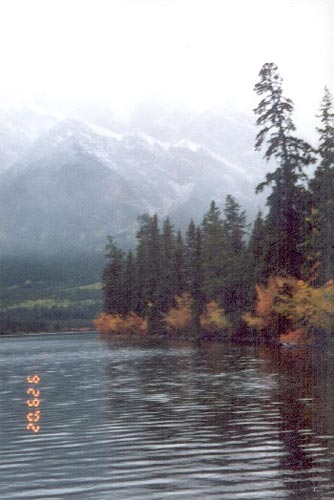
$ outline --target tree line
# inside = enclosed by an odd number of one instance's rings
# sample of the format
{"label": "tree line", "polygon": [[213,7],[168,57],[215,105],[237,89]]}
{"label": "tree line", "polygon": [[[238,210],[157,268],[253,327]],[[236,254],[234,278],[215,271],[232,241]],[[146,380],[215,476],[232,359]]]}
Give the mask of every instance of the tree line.
{"label": "tree line", "polygon": [[[259,213],[250,231],[244,212],[235,197],[228,195],[222,210],[213,201],[198,226],[191,220],[185,234],[175,230],[168,217],[160,224],[157,215],[140,215],[136,249],[125,254],[110,237],[107,249],[107,264],[102,277],[104,292],[104,319],[116,316],[124,318],[135,315],[147,321],[147,328],[153,332],[163,331],[170,314],[181,307],[179,297],[187,297],[191,313],[191,330],[199,332],[210,303],[213,320],[218,313],[226,318],[225,327],[228,323],[236,336],[256,330],[264,335],[275,336],[297,326],[305,330],[322,328],[334,319],[332,310],[334,265],[334,123],[333,100],[329,90],[325,89],[318,116],[319,124],[317,131],[319,142],[316,148],[297,136],[293,118],[294,104],[283,93],[282,79],[275,64],[266,62],[261,69],[255,91],[261,99],[255,111],[259,128],[254,149],[263,151],[264,157],[274,168],[257,187],[257,192],[270,187],[266,214]],[[307,167],[315,164],[314,176],[307,176]],[[323,310],[323,317],[315,321],[316,311]]]}

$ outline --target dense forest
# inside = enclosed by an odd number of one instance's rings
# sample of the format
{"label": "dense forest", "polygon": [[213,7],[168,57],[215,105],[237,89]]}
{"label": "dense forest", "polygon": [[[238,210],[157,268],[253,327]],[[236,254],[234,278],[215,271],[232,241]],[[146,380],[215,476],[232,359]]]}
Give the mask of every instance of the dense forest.
{"label": "dense forest", "polygon": [[93,329],[93,319],[101,309],[102,294],[101,285],[98,281],[103,265],[103,259],[99,256],[93,256],[89,257],[81,255],[70,256],[65,255],[37,258],[33,256],[2,258],[0,269],[0,330],[8,333],[52,331],[87,329]]}
{"label": "dense forest", "polygon": [[316,148],[297,136],[293,118],[294,105],[292,101],[284,96],[281,78],[274,63],[265,63],[261,69],[255,91],[260,99],[256,112],[258,130],[255,147],[273,167],[258,186],[257,192],[268,189],[266,214],[259,213],[252,227],[247,224],[245,212],[233,196],[227,196],[225,206],[220,209],[213,200],[198,226],[191,220],[185,235],[175,229],[168,218],[160,222],[157,216],[140,215],[136,249],[124,253],[110,237],[107,249],[107,264],[103,274],[104,308],[95,325],[103,332],[172,335],[185,335],[195,337],[277,340],[307,342],[309,338],[333,331],[334,321],[334,237],[334,119],[333,100],[329,90],[325,89],[318,117],[318,144]]}

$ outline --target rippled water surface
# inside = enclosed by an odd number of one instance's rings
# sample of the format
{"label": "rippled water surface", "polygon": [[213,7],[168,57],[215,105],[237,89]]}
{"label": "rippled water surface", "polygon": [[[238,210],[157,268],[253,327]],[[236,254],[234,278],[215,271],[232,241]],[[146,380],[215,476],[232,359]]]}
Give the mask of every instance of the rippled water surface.
{"label": "rippled water surface", "polygon": [[[0,500],[123,499],[208,499],[249,500],[253,499],[334,500],[334,353],[318,349],[285,349],[273,353],[264,348],[211,345],[202,346],[141,343],[127,340],[103,340],[95,333],[0,338]],[[35,421],[27,430],[28,418]]]}

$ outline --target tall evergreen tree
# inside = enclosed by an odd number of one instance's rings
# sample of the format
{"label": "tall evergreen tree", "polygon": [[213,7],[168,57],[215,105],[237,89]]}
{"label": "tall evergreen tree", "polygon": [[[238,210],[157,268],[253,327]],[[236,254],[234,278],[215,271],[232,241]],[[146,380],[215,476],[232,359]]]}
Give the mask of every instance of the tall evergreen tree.
{"label": "tall evergreen tree", "polygon": [[195,333],[196,331],[199,336],[200,332],[200,317],[203,311],[206,298],[205,296],[204,287],[203,265],[202,258],[202,234],[200,228],[197,228],[196,233],[194,259],[194,264],[192,285],[191,294],[193,298],[193,326]]}
{"label": "tall evergreen tree", "polygon": [[225,244],[225,265],[226,269],[224,283],[223,305],[228,313],[234,313],[246,305],[248,295],[246,292],[247,279],[246,256],[246,247],[244,238],[247,228],[245,212],[241,210],[241,208],[233,196],[227,195],[224,210],[224,225],[226,233]]}
{"label": "tall evergreen tree", "polygon": [[255,92],[262,98],[258,106],[254,111],[258,117],[256,123],[261,128],[256,138],[255,149],[259,150],[266,146],[264,157],[267,160],[275,159],[278,165],[275,171],[267,174],[265,181],[258,185],[257,191],[261,191],[266,186],[272,185],[272,192],[268,198],[269,212],[267,219],[267,237],[265,243],[265,271],[267,275],[280,274],[288,274],[299,277],[302,258],[300,247],[302,237],[301,230],[304,216],[305,190],[298,182],[304,178],[303,168],[315,161],[312,148],[308,143],[294,135],[296,129],[292,120],[293,104],[291,100],[283,96],[282,81],[276,65],[272,63],[265,63],[259,73],[260,81],[255,86]]}
{"label": "tall evergreen tree", "polygon": [[188,227],[186,234],[185,245],[185,274],[186,286],[187,290],[191,292],[192,288],[194,268],[195,268],[196,256],[195,247],[196,249],[196,233],[197,229],[195,224],[193,220],[191,220]]}
{"label": "tall evergreen tree", "polygon": [[156,214],[150,219],[149,246],[149,296],[150,300],[155,302],[160,300],[161,274],[161,245],[160,232],[158,224],[158,218]]}
{"label": "tall evergreen tree", "polygon": [[161,238],[161,307],[163,312],[165,312],[175,305],[174,297],[176,294],[176,280],[177,282],[176,270],[174,261],[175,255],[175,236],[174,229],[167,216],[163,223]]}
{"label": "tall evergreen tree", "polygon": [[199,333],[200,329],[200,317],[205,302],[203,269],[202,254],[202,237],[200,228],[196,227],[193,221],[191,221],[188,228],[186,236],[186,258],[187,280],[187,284],[188,290],[193,300],[193,328],[195,332]]}
{"label": "tall evergreen tree", "polygon": [[322,283],[334,278],[334,120],[333,99],[328,89],[326,87],[320,110],[319,116],[321,124],[317,129],[319,136],[319,146],[317,151],[320,156],[320,164],[316,170],[314,177],[310,182],[311,197],[312,196],[310,217],[311,227],[307,240],[310,253],[309,257],[317,267],[317,281]]}
{"label": "tall evergreen tree", "polygon": [[186,282],[185,259],[185,248],[183,239],[181,231],[177,231],[177,235],[174,250],[174,256],[173,260],[175,279],[175,295],[180,295],[185,292],[186,288]]}
{"label": "tall evergreen tree", "polygon": [[143,214],[138,219],[140,223],[140,227],[137,233],[136,266],[136,313],[143,316],[147,316],[149,323],[149,328],[151,332],[157,333],[161,322],[161,316],[163,308],[163,303],[161,265],[161,237],[159,228],[157,215],[151,216],[147,214]]}
{"label": "tall evergreen tree", "polygon": [[149,307],[148,311],[149,331],[152,333],[160,333],[162,317],[162,312],[164,309],[164,298],[162,290],[162,278],[161,255],[161,237],[159,228],[157,215],[155,214],[151,219],[150,223],[149,242]]}
{"label": "tall evergreen tree", "polygon": [[240,205],[235,199],[232,195],[227,195],[224,210],[224,224],[226,231],[227,239],[227,243],[232,252],[238,253],[245,251],[245,242],[244,237],[246,233],[246,215],[244,211],[242,211]]}
{"label": "tall evergreen tree", "polygon": [[222,219],[220,210],[212,200],[209,211],[204,216],[201,226],[202,230],[202,247],[204,283],[205,292],[208,299],[216,298],[223,295],[224,280],[226,268],[226,261],[224,253],[226,242],[226,231]]}
{"label": "tall evergreen tree", "polygon": [[138,219],[140,226],[136,235],[137,239],[137,243],[135,261],[135,271],[136,293],[136,308],[135,312],[140,315],[144,315],[147,311],[147,306],[150,300],[150,239],[151,217],[147,214],[142,214]]}
{"label": "tall evergreen tree", "polygon": [[247,254],[249,285],[250,296],[253,300],[255,297],[255,285],[263,282],[264,272],[263,251],[263,242],[265,241],[266,231],[265,222],[261,211],[260,210],[254,222],[248,245]]}
{"label": "tall evergreen tree", "polygon": [[103,311],[109,314],[122,314],[126,313],[126,299],[124,295],[123,284],[124,258],[124,251],[118,249],[111,236],[106,248],[106,256],[108,260],[107,266],[105,268],[102,275],[102,284],[104,292],[104,300]]}
{"label": "tall evergreen tree", "polygon": [[137,293],[136,272],[135,263],[133,255],[131,251],[129,251],[126,258],[124,269],[123,286],[124,303],[124,307],[125,315],[136,310],[137,303],[137,299],[136,295]]}

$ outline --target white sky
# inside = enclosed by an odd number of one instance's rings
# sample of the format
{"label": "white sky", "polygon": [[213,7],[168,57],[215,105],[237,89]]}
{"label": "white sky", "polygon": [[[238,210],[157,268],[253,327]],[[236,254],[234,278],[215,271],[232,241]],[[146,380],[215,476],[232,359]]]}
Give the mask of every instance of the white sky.
{"label": "white sky", "polygon": [[276,62],[284,79],[285,94],[295,102],[297,120],[311,121],[319,107],[325,84],[334,90],[334,0],[0,0],[0,105],[25,102],[60,103],[98,102],[121,111],[144,99],[160,99],[168,103],[182,104],[200,109],[230,103],[249,112],[258,100],[253,91],[260,68],[264,62]]}

